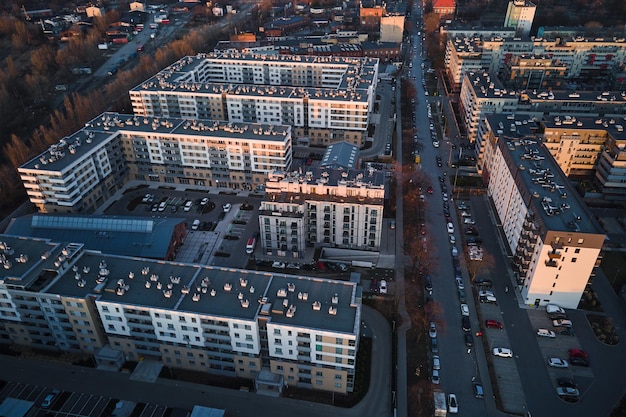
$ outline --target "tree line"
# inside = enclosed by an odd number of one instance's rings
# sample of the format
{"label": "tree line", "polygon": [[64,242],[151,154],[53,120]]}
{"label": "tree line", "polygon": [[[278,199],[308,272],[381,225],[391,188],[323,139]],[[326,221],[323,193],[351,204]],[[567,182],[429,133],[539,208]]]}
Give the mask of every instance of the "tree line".
{"label": "tree line", "polygon": [[50,87],[72,78],[71,67],[96,65],[102,61],[97,45],[109,22],[114,21],[120,17],[114,12],[96,21],[86,36],[73,38],[60,48],[47,41],[36,27],[10,17],[0,17],[0,53],[15,48],[13,53],[3,53],[4,69],[0,73],[0,142],[2,159],[0,163],[0,186],[3,190],[3,197],[0,201],[0,213],[6,214],[24,201],[26,195],[16,170],[20,165],[38,155],[51,145],[84,126],[86,122],[107,110],[130,111],[128,90],[182,57],[204,51],[226,35],[228,28],[219,33],[210,26],[192,30],[180,38],[158,48],[154,54],[141,56],[137,65],[127,70],[120,71],[105,84],[88,80],[94,86],[86,92],[66,94],[54,109],[48,111],[47,104],[38,108],[38,102],[48,102]]}

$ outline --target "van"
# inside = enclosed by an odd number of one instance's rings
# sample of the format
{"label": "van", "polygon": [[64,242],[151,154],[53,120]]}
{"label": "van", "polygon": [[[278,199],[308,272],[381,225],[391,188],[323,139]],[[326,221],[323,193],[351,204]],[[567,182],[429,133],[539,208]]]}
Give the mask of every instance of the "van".
{"label": "van", "polygon": [[255,248],[256,240],[254,237],[252,237],[248,239],[246,247],[246,252],[247,254],[251,254],[253,253]]}

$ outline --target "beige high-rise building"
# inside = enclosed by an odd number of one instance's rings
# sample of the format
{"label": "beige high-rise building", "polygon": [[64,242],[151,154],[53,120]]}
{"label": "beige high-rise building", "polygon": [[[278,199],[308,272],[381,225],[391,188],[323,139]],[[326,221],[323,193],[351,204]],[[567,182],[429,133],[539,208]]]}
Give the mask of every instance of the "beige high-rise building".
{"label": "beige high-rise building", "polygon": [[515,28],[517,35],[528,36],[532,26],[536,9],[536,5],[527,0],[510,0],[508,4],[506,16],[505,17],[504,26]]}

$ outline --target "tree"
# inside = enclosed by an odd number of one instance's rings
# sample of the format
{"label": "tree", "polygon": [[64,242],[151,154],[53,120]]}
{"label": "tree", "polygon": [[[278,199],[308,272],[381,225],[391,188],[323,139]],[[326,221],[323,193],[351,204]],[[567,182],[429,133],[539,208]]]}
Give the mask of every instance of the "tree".
{"label": "tree", "polygon": [[486,251],[483,248],[483,256],[481,261],[474,260],[470,260],[467,264],[468,270],[470,277],[470,281],[473,282],[479,273],[488,272],[495,266],[495,259],[491,253]]}

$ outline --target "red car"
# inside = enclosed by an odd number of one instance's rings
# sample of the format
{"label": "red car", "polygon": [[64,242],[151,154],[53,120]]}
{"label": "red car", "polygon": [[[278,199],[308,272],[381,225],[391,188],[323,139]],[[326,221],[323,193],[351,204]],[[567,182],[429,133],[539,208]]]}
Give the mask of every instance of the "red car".
{"label": "red car", "polygon": [[573,349],[569,349],[568,352],[570,357],[586,358],[589,356],[588,355],[584,350],[576,348],[571,348]]}
{"label": "red car", "polygon": [[324,262],[320,261],[319,260],[316,264],[316,268],[319,270],[326,270],[327,268],[326,264]]}
{"label": "red car", "polygon": [[432,193],[434,192],[432,186],[430,186],[427,188],[427,192],[430,194],[434,194]]}
{"label": "red car", "polygon": [[486,327],[489,328],[503,329],[503,324],[495,320],[486,320]]}

